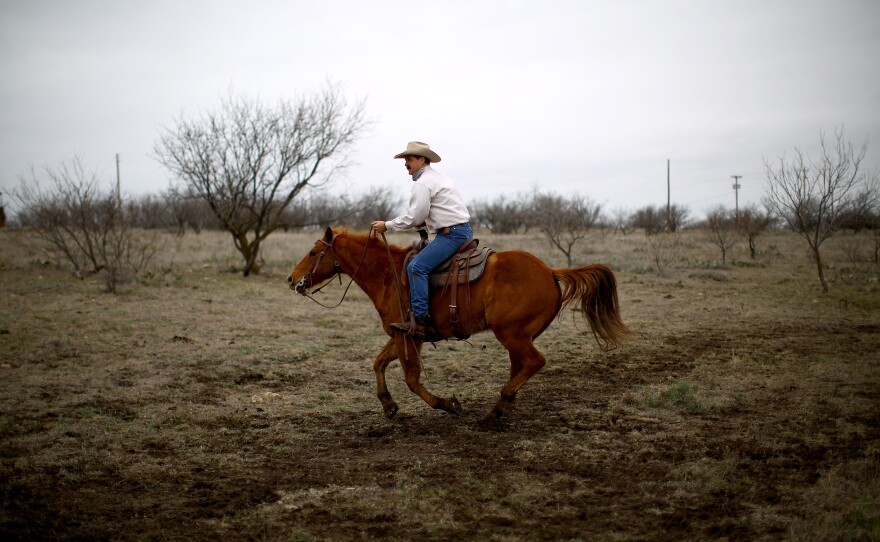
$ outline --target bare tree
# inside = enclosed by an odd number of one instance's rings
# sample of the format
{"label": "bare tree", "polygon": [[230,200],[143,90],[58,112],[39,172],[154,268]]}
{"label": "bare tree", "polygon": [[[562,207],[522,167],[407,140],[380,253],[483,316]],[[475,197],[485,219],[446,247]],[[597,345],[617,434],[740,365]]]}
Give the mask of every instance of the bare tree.
{"label": "bare tree", "polygon": [[16,194],[20,210],[18,218],[24,228],[28,228],[40,242],[36,247],[59,261],[65,260],[72,265],[77,276],[103,272],[108,292],[115,292],[118,284],[126,282],[148,267],[162,245],[156,235],[136,230],[137,216],[131,212],[133,205],[124,206],[121,195],[109,190],[102,190],[95,173],[88,173],[78,157],[55,168],[47,167],[45,171],[52,185],[48,190],[41,188],[37,173],[32,170],[30,179],[22,179]]}
{"label": "bare tree", "polygon": [[94,219],[97,215],[93,210],[97,205],[98,182],[94,173],[88,175],[80,159],[76,157],[69,162],[60,164],[57,168],[46,167],[45,174],[53,185],[51,189],[45,190],[40,186],[39,176],[35,170],[31,170],[29,179],[22,178],[20,184],[15,193],[19,206],[18,218],[23,227],[30,228],[36,237],[45,243],[34,247],[46,251],[60,263],[64,259],[73,266],[75,274],[80,277],[90,273],[96,273],[103,269],[103,263],[99,261],[96,245],[103,241]]}
{"label": "bare tree", "polygon": [[707,212],[707,223],[710,241],[721,249],[722,255],[722,262],[726,263],[726,257],[727,251],[733,247],[738,241],[736,221],[736,216],[733,210],[725,209],[722,205]]}
{"label": "bare tree", "polygon": [[675,204],[671,204],[669,211],[669,219],[667,225],[668,230],[674,233],[688,224],[690,220],[690,210],[685,206]]}
{"label": "bare tree", "polygon": [[868,180],[866,191],[871,192],[876,196],[868,199],[870,200],[866,205],[866,209],[863,214],[866,227],[870,229],[873,243],[873,260],[875,264],[880,264],[880,176],[875,172]]}
{"label": "bare tree", "polygon": [[880,196],[880,179],[877,172],[865,175],[865,181],[852,195],[849,199],[849,204],[845,210],[841,213],[839,225],[839,230],[843,232],[850,230],[857,235],[863,230],[872,227],[871,220],[871,214],[878,201],[878,196]]}
{"label": "bare tree", "polygon": [[544,233],[550,243],[561,251],[566,257],[569,268],[572,264],[572,252],[574,245],[586,238],[601,214],[601,205],[593,202],[588,198],[580,195],[575,195],[569,198],[554,193],[541,193],[536,190],[533,196],[530,212],[532,222]]}
{"label": "bare tree", "polygon": [[642,228],[646,236],[659,233],[665,231],[667,226],[667,220],[665,208],[648,205],[633,212],[630,223],[633,228]]}
{"label": "bare tree", "polygon": [[789,161],[784,155],[780,157],[776,167],[765,159],[765,170],[768,181],[766,202],[768,207],[784,219],[790,228],[806,240],[816,265],[823,292],[829,292],[820,250],[821,244],[838,230],[842,219],[853,214],[854,200],[853,196],[862,187],[876,186],[860,168],[867,151],[867,139],[857,152],[849,141],[845,141],[844,128],[836,129],[834,143],[826,144],[824,133],[820,133],[821,155],[814,159],[807,156],[796,147],[793,158]]}
{"label": "bare tree", "polygon": [[155,147],[159,160],[191,190],[206,201],[224,228],[231,233],[236,247],[244,259],[244,276],[260,271],[257,261],[263,240],[284,224],[282,214],[306,186],[319,180],[318,174],[325,173],[325,178],[346,164],[338,157],[348,149],[367,126],[363,101],[349,107],[338,86],[330,85],[321,92],[295,102],[282,100],[272,109],[254,100],[231,96],[223,101],[220,109],[193,120],[180,118],[175,128],[164,131]]}
{"label": "bare tree", "polygon": [[876,204],[869,214],[868,219],[871,225],[872,236],[874,248],[873,253],[873,259],[875,264],[880,264],[880,209]]}
{"label": "bare tree", "polygon": [[632,212],[625,208],[617,208],[612,210],[608,219],[613,228],[625,236],[632,232],[635,228],[632,218]]}
{"label": "bare tree", "polygon": [[525,210],[528,205],[522,196],[516,199],[509,199],[503,194],[490,201],[479,201],[471,203],[469,207],[473,216],[472,221],[488,228],[494,233],[503,234],[516,233],[520,228],[527,227],[527,223]]}
{"label": "bare tree", "polygon": [[375,187],[360,196],[354,205],[355,212],[349,219],[349,223],[357,228],[368,229],[375,217],[390,217],[396,215],[403,202],[397,191],[387,188]]}
{"label": "bare tree", "polygon": [[751,205],[740,210],[737,220],[737,227],[740,232],[747,241],[749,246],[751,259],[756,259],[757,245],[757,239],[763,232],[772,227],[775,221],[773,215],[769,211],[760,209],[757,205]]}
{"label": "bare tree", "polygon": [[188,228],[192,229],[197,235],[204,229],[224,229],[207,202],[189,186],[172,186],[163,194],[173,220],[173,227],[177,235],[183,236]]}
{"label": "bare tree", "polygon": [[683,244],[679,233],[662,232],[657,235],[648,235],[646,238],[651,256],[651,262],[660,275],[666,275],[669,268],[679,257],[683,247]]}

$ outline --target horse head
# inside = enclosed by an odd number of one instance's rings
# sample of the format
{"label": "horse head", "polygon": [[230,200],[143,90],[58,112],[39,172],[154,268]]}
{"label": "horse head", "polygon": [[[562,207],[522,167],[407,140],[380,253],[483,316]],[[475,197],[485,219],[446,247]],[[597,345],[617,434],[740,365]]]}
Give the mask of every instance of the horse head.
{"label": "horse head", "polygon": [[287,281],[291,289],[302,295],[307,295],[307,289],[337,275],[341,272],[333,246],[336,238],[332,228],[328,227],[323,237],[319,239],[302,260],[297,264],[288,277]]}

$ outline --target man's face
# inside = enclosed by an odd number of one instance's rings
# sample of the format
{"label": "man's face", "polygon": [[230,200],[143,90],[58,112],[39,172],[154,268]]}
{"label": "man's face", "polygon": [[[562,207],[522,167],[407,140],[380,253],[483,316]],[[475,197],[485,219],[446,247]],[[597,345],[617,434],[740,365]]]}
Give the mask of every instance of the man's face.
{"label": "man's face", "polygon": [[405,166],[410,176],[420,169],[425,166],[425,158],[418,156],[413,156],[405,156],[404,159]]}

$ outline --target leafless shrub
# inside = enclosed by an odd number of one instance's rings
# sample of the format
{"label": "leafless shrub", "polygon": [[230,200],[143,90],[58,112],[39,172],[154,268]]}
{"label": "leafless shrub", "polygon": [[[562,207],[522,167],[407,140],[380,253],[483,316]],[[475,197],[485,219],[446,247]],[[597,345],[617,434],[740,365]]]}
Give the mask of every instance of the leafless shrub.
{"label": "leafless shrub", "polygon": [[662,233],[664,234],[652,235],[646,237],[649,248],[649,252],[652,258],[651,262],[660,275],[666,275],[669,268],[679,257],[682,249],[682,241],[678,234],[672,233]]}
{"label": "leafless shrub", "polygon": [[859,234],[843,236],[839,239],[838,249],[842,257],[849,263],[854,264],[865,261],[865,249],[867,245],[867,241],[865,237]]}
{"label": "leafless shrub", "polygon": [[684,206],[673,204],[668,208],[664,205],[655,206],[649,205],[638,209],[631,214],[629,222],[629,227],[643,229],[646,235],[651,235],[666,231],[669,232],[675,232],[687,225],[690,220],[690,210]]}
{"label": "leafless shrub", "polygon": [[669,232],[676,232],[688,225],[690,221],[690,210],[684,206],[676,204],[672,204],[669,208],[667,223],[667,228]]}
{"label": "leafless shrub", "polygon": [[585,239],[599,218],[601,211],[601,205],[593,202],[588,198],[580,195],[566,197],[552,193],[542,193],[536,190],[533,195],[529,214],[531,222],[537,226],[544,234],[550,243],[562,252],[566,256],[568,267],[572,266],[572,250],[575,245]]}
{"label": "leafless shrub", "polygon": [[736,220],[737,228],[741,234],[747,241],[749,246],[751,259],[756,259],[757,251],[757,238],[767,230],[773,227],[776,221],[771,212],[765,209],[763,210],[753,205],[740,210]]}
{"label": "leafless shrub", "polygon": [[403,200],[397,195],[397,191],[387,187],[375,187],[359,197],[355,202],[353,206],[353,212],[348,224],[359,229],[369,229],[373,220],[394,216],[403,203]]}
{"label": "leafless shrub", "polygon": [[707,212],[706,222],[710,241],[721,250],[722,256],[722,262],[726,264],[726,254],[738,241],[736,217],[734,211],[720,206]]}
{"label": "leafless shrub", "polygon": [[876,205],[869,214],[868,219],[871,226],[871,231],[873,243],[873,262],[880,265],[880,206]]}
{"label": "leafless shrub", "polygon": [[167,203],[172,222],[170,226],[178,236],[184,235],[188,228],[198,234],[204,229],[223,229],[207,202],[188,186],[173,186],[164,193],[164,197]]}
{"label": "leafless shrub", "polygon": [[877,174],[868,175],[860,170],[867,151],[867,140],[857,152],[849,141],[845,141],[845,131],[841,128],[835,132],[835,139],[831,146],[826,144],[824,133],[820,133],[821,155],[817,158],[810,158],[795,147],[794,158],[789,162],[783,154],[775,166],[765,159],[765,169],[768,182],[766,202],[769,208],[784,219],[791,229],[804,238],[808,245],[824,292],[829,292],[820,250],[822,244],[839,230],[844,218],[858,215],[862,212],[859,207],[871,208],[878,199]]}
{"label": "leafless shrub", "polygon": [[527,209],[529,204],[522,195],[514,199],[510,199],[505,195],[501,195],[491,201],[475,201],[468,206],[472,216],[472,223],[488,228],[493,233],[504,234],[517,233],[521,229],[528,231]]}
{"label": "leafless shrub", "polygon": [[361,229],[369,229],[373,220],[393,216],[402,204],[402,200],[394,194],[394,191],[387,188],[374,187],[359,196],[341,195],[318,191],[311,191],[290,205],[281,215],[284,231],[308,228],[323,229],[329,226],[341,225]]}
{"label": "leafless shrub", "polygon": [[665,211],[661,211],[660,207],[656,207],[652,205],[648,205],[634,211],[630,218],[630,227],[637,229],[642,229],[647,236],[659,233],[664,231],[666,227],[666,222]]}
{"label": "leafless shrub", "polygon": [[115,292],[117,285],[128,281],[147,268],[162,246],[157,237],[135,229],[136,216],[127,210],[119,194],[100,188],[96,174],[87,173],[80,159],[76,158],[55,168],[46,167],[45,173],[51,183],[51,188],[44,190],[40,185],[38,175],[32,170],[30,179],[23,179],[15,195],[20,209],[18,217],[23,227],[31,230],[38,240],[36,248],[57,261],[65,261],[72,265],[74,273],[78,276],[103,272],[108,292]]}
{"label": "leafless shrub", "polygon": [[617,208],[612,210],[608,220],[609,224],[617,231],[625,236],[632,232],[636,227],[633,222],[633,214],[629,209],[623,208]]}

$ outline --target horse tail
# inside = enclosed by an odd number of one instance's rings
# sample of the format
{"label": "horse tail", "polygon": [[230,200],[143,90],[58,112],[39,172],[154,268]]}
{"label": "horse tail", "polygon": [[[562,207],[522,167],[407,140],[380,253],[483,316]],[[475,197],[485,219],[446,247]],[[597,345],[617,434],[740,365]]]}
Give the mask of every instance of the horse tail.
{"label": "horse tail", "polygon": [[560,311],[576,300],[580,300],[580,308],[600,348],[606,351],[617,347],[625,337],[633,333],[623,322],[620,316],[616,279],[610,268],[601,264],[594,264],[583,267],[567,269],[553,269],[554,278],[563,286]]}

